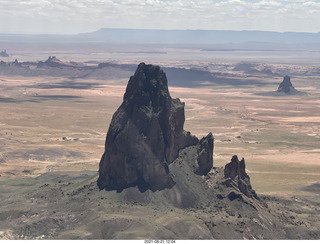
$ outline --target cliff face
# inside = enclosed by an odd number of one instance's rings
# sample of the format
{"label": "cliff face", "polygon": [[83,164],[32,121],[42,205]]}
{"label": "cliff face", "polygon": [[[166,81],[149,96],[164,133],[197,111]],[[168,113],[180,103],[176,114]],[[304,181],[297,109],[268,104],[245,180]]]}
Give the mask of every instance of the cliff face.
{"label": "cliff face", "polygon": [[106,138],[105,151],[100,162],[98,185],[100,189],[113,190],[121,191],[125,188],[133,186],[138,186],[141,192],[149,189],[154,191],[172,187],[175,183],[168,167],[178,156],[179,150],[188,146],[195,145],[200,141],[188,132],[184,131],[183,127],[185,119],[184,110],[184,104],[178,99],[172,99],[169,93],[166,75],[158,66],[148,65],[141,63],[138,67],[134,75],[130,79],[127,86],[122,103],[113,116]]}

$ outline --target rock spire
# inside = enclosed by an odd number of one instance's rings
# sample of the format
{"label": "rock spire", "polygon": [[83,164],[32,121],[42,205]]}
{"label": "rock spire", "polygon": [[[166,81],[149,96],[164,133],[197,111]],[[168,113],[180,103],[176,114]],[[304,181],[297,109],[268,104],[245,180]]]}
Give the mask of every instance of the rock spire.
{"label": "rock spire", "polygon": [[[168,88],[168,84],[166,76],[159,66],[148,65],[140,63],[134,75],[130,78],[124,95],[122,104],[114,114],[106,137],[105,152],[100,160],[98,185],[100,189],[113,190],[121,191],[126,188],[133,186],[138,186],[139,190],[143,192],[149,189],[153,191],[174,187],[175,182],[168,166],[178,157],[179,150],[188,146],[197,145],[199,140],[188,132],[184,131],[183,127],[185,119],[184,108],[184,103],[177,99],[171,98]],[[212,157],[213,148],[210,150],[205,149],[213,146],[213,138],[212,135],[207,138],[202,140],[201,155],[198,160],[200,162],[198,173],[203,174],[212,168],[212,160],[208,163],[203,162],[208,158]]]}
{"label": "rock spire", "polygon": [[293,87],[293,86],[290,80],[290,76],[288,76],[286,75],[283,80],[280,84],[277,91],[282,93],[289,94],[295,94],[299,92]]}
{"label": "rock spire", "polygon": [[241,161],[240,162],[236,154],[232,158],[230,163],[226,164],[224,171],[224,176],[227,180],[226,179],[225,184],[234,188],[250,198],[254,198],[259,199],[256,193],[252,188],[250,181],[250,177],[247,174],[245,170],[245,161],[243,157]]}

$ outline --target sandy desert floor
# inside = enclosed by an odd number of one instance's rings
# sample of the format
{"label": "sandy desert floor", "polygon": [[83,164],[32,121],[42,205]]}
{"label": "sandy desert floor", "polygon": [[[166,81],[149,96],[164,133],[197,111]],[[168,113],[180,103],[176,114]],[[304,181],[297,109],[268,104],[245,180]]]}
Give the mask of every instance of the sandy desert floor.
{"label": "sandy desert floor", "polygon": [[[104,151],[105,137],[113,114],[121,103],[128,79],[73,79],[65,77],[43,77],[0,76],[0,201],[2,205],[0,209],[0,239],[48,239],[52,238],[65,239],[162,238],[195,239],[225,238],[229,231],[237,230],[231,238],[258,238],[251,227],[260,224],[251,215],[240,217],[232,212],[220,211],[218,204],[209,206],[203,210],[177,208],[164,204],[147,204],[134,199],[124,200],[127,193],[99,192],[95,183],[100,159]],[[242,85],[209,84],[198,87],[174,87],[169,85],[171,96],[185,101],[185,129],[200,137],[212,132],[215,138],[214,149],[214,167],[221,167],[228,163],[234,154],[245,158],[247,171],[253,187],[260,196],[270,195],[264,199],[273,213],[294,226],[302,225],[311,232],[300,238],[318,238],[312,234],[320,227],[319,212],[319,188],[310,193],[301,188],[320,182],[320,76],[300,76],[292,79],[295,88],[308,94],[304,96],[271,96],[283,78],[260,75],[247,77],[248,82]],[[172,60],[159,59],[159,63],[166,63],[180,67],[198,67],[205,64],[198,61],[175,61],[172,53]],[[287,238],[298,238],[296,229],[292,227],[286,234]],[[133,63],[125,54],[119,54],[121,62]],[[243,73],[228,71],[229,75],[246,77]],[[28,60],[30,53],[22,53],[20,58]],[[63,52],[60,57],[66,58],[75,55]],[[273,200],[272,196],[285,197],[281,200]],[[186,57],[193,52],[186,48]],[[87,57],[82,55],[77,58],[82,61]],[[250,84],[250,79],[261,82]],[[241,60],[241,56],[235,56],[236,61]],[[106,57],[97,55],[98,60]],[[207,53],[207,60],[212,57]]]}
{"label": "sandy desert floor", "polygon": [[[248,170],[257,193],[284,194],[300,193],[299,188],[319,181],[320,177],[320,128],[320,93],[317,87],[308,85],[306,81],[300,80],[299,89],[309,93],[305,96],[281,97],[262,95],[262,93],[276,90],[273,84],[262,87],[246,86],[241,87],[223,86],[211,86],[195,88],[170,87],[171,97],[178,97],[186,104],[185,111],[186,116],[185,129],[200,137],[212,130],[215,138],[214,161],[215,166],[224,166],[234,154],[245,158]],[[0,89],[2,95],[0,99],[1,108],[0,113],[1,141],[0,165],[1,179],[16,177],[34,177],[46,172],[58,171],[91,170],[97,171],[100,158],[104,150],[104,140],[113,113],[121,103],[127,80],[102,81],[98,80],[81,80],[71,81],[73,85],[68,88],[60,88],[42,89],[44,84],[50,85],[64,82],[67,78],[38,77],[34,78],[18,77],[2,77]]]}

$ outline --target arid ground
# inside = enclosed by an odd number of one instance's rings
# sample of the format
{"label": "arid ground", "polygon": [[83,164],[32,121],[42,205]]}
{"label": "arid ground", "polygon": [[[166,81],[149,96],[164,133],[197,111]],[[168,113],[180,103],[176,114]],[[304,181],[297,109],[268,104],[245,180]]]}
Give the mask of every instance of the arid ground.
{"label": "arid ground", "polygon": [[[198,85],[186,85],[176,82],[172,87],[169,79],[169,88],[172,97],[181,99],[185,104],[185,129],[200,137],[211,131],[215,137],[214,150],[214,167],[221,167],[228,163],[234,154],[245,158],[247,170],[253,187],[258,194],[288,198],[297,197],[314,201],[314,207],[320,202],[319,194],[320,166],[320,74],[307,74],[316,68],[313,64],[292,64],[268,57],[269,63],[262,63],[276,71],[271,75],[261,72],[250,73],[249,71],[234,69],[242,57],[236,56],[236,60],[218,62],[220,55],[211,59],[207,53],[201,63],[201,51],[180,49],[182,58],[173,59],[175,50],[169,49],[168,60],[162,55],[157,63],[155,53],[146,57],[146,61],[129,53],[120,57],[118,63],[134,64],[139,61],[152,62],[168,67],[191,68],[206,67],[207,71],[219,73],[219,82],[209,82],[201,81]],[[64,232],[56,229],[58,224],[54,222],[41,232],[41,214],[46,215],[60,211],[46,208],[50,197],[55,201],[54,192],[42,191],[42,197],[36,195],[46,185],[72,184],[80,186],[83,181],[95,182],[100,158],[103,153],[106,134],[112,115],[121,103],[127,82],[132,72],[124,71],[119,79],[116,74],[104,78],[76,78],[68,76],[24,76],[14,73],[0,76],[0,200],[0,219],[4,224],[0,225],[0,239],[47,238],[86,238],[86,232],[75,228],[75,222],[81,222],[90,217],[90,213],[84,211],[86,216],[76,216],[69,210],[70,216],[59,216],[67,222],[66,218],[72,219],[73,227],[65,227]],[[296,89],[307,94],[302,96],[277,96],[273,95],[282,79],[282,74],[276,74],[277,69],[291,73],[291,80]],[[148,230],[144,236],[139,231],[139,213],[140,205],[130,205],[133,216],[130,223],[137,226],[135,235],[132,226],[128,235],[112,235],[112,230],[99,238],[147,238]],[[82,62],[91,60],[93,56],[75,55],[61,51],[61,60]],[[157,216],[164,210],[168,216],[173,214],[172,209],[159,209],[149,209],[151,215]],[[319,225],[319,209],[311,208],[314,218],[311,222]],[[116,218],[116,212],[119,207],[108,199],[108,208],[112,209]],[[100,55],[94,62],[112,61],[110,57]],[[93,238],[94,225],[87,229],[87,237]],[[175,218],[180,219],[185,216],[183,210],[177,210]],[[222,82],[230,78],[239,79],[240,83]],[[105,192],[101,191],[95,196],[102,201]],[[20,52],[20,56],[26,61],[30,55]],[[204,239],[210,235],[199,227]],[[165,220],[157,219],[159,227],[165,222],[169,225]],[[47,57],[44,52],[36,55],[35,61],[42,53],[44,61]],[[123,226],[121,218],[115,226]],[[193,238],[192,232],[197,230],[190,230],[188,238]],[[188,227],[193,220],[184,220]],[[195,58],[193,62],[190,56],[192,52]],[[123,208],[120,215],[129,209]],[[28,204],[23,206],[24,198]],[[116,54],[112,59],[116,60]]]}

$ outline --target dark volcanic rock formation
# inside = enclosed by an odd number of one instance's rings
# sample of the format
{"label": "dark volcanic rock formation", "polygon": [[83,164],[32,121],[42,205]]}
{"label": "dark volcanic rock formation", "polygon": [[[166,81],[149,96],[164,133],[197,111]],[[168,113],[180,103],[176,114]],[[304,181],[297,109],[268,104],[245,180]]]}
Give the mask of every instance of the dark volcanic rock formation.
{"label": "dark volcanic rock formation", "polygon": [[[175,183],[168,167],[178,156],[179,150],[188,146],[197,145],[198,139],[182,129],[185,120],[184,109],[184,104],[178,99],[172,99],[169,93],[168,88],[166,75],[158,66],[148,65],[141,63],[138,67],[134,75],[129,80],[123,100],[123,102],[113,116],[106,138],[105,151],[100,162],[98,185],[100,189],[113,190],[121,191],[126,188],[133,186],[137,186],[142,192],[148,189],[154,191],[172,187]],[[211,169],[212,164],[213,138],[209,133],[208,137],[201,140],[201,147],[198,160],[199,164],[198,174],[204,174]]]}
{"label": "dark volcanic rock formation", "polygon": [[[232,158],[230,163],[226,164],[224,171],[224,176],[226,179],[225,183],[227,186],[231,186],[245,195],[250,198],[254,198],[258,199],[258,197],[256,193],[252,188],[250,181],[250,178],[245,171],[245,162],[243,157],[241,161],[239,161],[237,156],[235,154]],[[232,194],[228,196],[232,201],[236,196],[240,196],[235,193],[231,193]]]}
{"label": "dark volcanic rock formation", "polygon": [[205,175],[212,169],[213,165],[213,157],[214,139],[212,133],[209,133],[208,135],[200,140],[199,145],[198,155],[197,159],[198,167],[195,172],[197,174],[201,175]]}
{"label": "dark volcanic rock formation", "polygon": [[290,77],[289,76],[285,76],[283,80],[280,84],[277,91],[280,92],[287,94],[296,94],[300,92],[296,90],[293,86],[290,80]]}
{"label": "dark volcanic rock formation", "polygon": [[290,80],[290,76],[286,76],[288,75],[284,76],[283,80],[279,85],[277,90],[276,91],[260,93],[257,94],[261,95],[266,96],[264,95],[271,96],[302,96],[307,95],[307,93],[296,90],[293,86]]}

